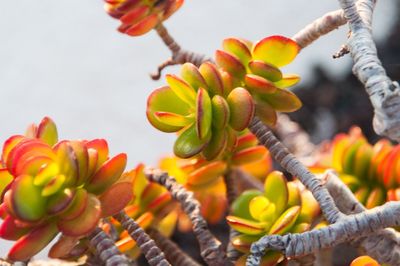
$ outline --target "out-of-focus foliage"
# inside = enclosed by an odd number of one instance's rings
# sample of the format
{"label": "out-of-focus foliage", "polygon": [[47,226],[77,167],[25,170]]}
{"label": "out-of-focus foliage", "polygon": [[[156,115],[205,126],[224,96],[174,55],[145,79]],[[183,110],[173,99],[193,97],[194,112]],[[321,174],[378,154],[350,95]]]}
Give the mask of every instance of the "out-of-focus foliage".
{"label": "out-of-focus foliage", "polygon": [[366,140],[359,127],[353,127],[348,134],[343,133],[336,135],[330,145],[328,152],[321,159],[316,167],[314,167],[314,171],[319,171],[325,168],[330,167],[336,170],[340,175],[340,177],[344,182],[354,193],[358,200],[368,208],[372,208],[380,205],[387,201],[396,200],[400,200],[400,145],[392,145],[387,139],[382,139],[372,145]]}
{"label": "out-of-focus foliage", "polygon": [[131,185],[130,180],[121,177],[126,165],[126,155],[122,153],[110,158],[106,141],[102,139],[88,140],[67,140],[59,141],[56,126],[52,120],[46,116],[38,126],[32,124],[28,129],[25,136],[15,135],[6,140],[3,146],[1,158],[0,181],[1,204],[0,208],[3,221],[0,226],[0,238],[16,241],[7,256],[12,260],[27,260],[42,249],[60,232],[64,235],[50,250],[50,257],[66,257],[78,242],[96,227],[101,217],[106,217],[120,211],[130,200],[132,195],[130,191]]}
{"label": "out-of-focus foliage", "polygon": [[146,33],[155,27],[160,23],[167,19],[181,7],[184,1],[182,0],[105,0],[105,9],[108,14],[113,17],[120,20],[121,24],[118,30],[123,33],[133,36],[139,36]]}
{"label": "out-of-focus foliage", "polygon": [[375,260],[368,256],[361,256],[352,261],[351,265],[349,266],[380,266],[380,264]]}
{"label": "out-of-focus foliage", "polygon": [[[308,190],[304,190],[297,181],[288,182],[281,172],[275,171],[268,175],[265,180],[263,192],[256,190],[249,190],[244,192],[236,199],[232,205],[232,215],[227,217],[228,224],[241,234],[231,240],[234,247],[245,254],[239,261],[239,265],[244,265],[245,259],[249,251],[251,244],[266,234],[273,234],[300,233],[309,230],[315,219],[320,213],[319,205]],[[284,256],[278,252],[272,251],[268,251],[263,258],[262,265],[276,265]]]}

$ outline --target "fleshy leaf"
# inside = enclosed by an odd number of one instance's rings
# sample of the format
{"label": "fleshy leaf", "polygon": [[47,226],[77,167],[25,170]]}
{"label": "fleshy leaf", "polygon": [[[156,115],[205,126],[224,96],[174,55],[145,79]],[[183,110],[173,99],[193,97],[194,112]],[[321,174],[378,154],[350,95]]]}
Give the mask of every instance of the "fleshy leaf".
{"label": "fleshy leaf", "polygon": [[36,228],[26,235],[22,237],[13,245],[8,254],[8,259],[15,261],[26,261],[39,252],[50,243],[53,238],[55,237],[58,232],[57,228],[54,223],[49,223]]}
{"label": "fleshy leaf", "polygon": [[[282,78],[282,72],[276,67],[275,66],[265,62],[258,60],[254,60],[249,63],[249,67],[252,73],[258,76],[260,76],[272,82],[275,82],[280,81]],[[279,87],[276,82],[275,86]]]}
{"label": "fleshy leaf", "polygon": [[146,17],[139,22],[128,28],[125,32],[127,34],[131,36],[138,36],[142,35],[146,33],[155,27],[159,22],[158,16],[157,14],[153,14]]}
{"label": "fleshy leaf", "polygon": [[273,93],[265,95],[260,95],[260,99],[267,102],[270,105],[277,111],[286,112],[292,112],[298,110],[302,105],[302,104],[299,98],[293,93],[287,90],[279,89],[278,89]]}
{"label": "fleshy leaf", "polygon": [[259,160],[260,160],[264,157],[267,152],[266,148],[263,146],[257,146],[253,147],[247,148],[235,153],[232,157],[232,163],[235,165],[241,165],[253,162]]}
{"label": "fleshy leaf", "polygon": [[296,85],[300,80],[300,76],[299,76],[295,74],[284,74],[280,80],[275,82],[274,81],[275,86],[282,89],[290,87]]}
{"label": "fleshy leaf", "polygon": [[252,243],[257,241],[259,238],[258,236],[244,235],[239,235],[235,237],[230,241],[235,249],[241,252],[246,253],[250,252],[250,248]]}
{"label": "fleshy leaf", "polygon": [[212,115],[212,111],[211,100],[206,90],[202,88],[199,88],[197,93],[196,104],[196,131],[198,136],[200,140],[203,140],[209,133],[211,129]]}
{"label": "fleshy leaf", "polygon": [[5,217],[0,225],[0,238],[2,238],[6,240],[17,240],[24,235],[29,232],[30,228],[22,228],[17,226],[13,217],[9,215]]}
{"label": "fleshy leaf", "polygon": [[312,194],[309,190],[305,190],[301,192],[301,203],[302,201],[301,210],[299,216],[297,220],[298,223],[307,223],[311,224],[316,217],[320,214],[320,208],[318,203],[315,199]]}
{"label": "fleshy leaf", "polygon": [[168,84],[173,91],[182,101],[186,102],[189,106],[193,106],[195,105],[196,93],[195,89],[188,83],[186,81],[175,75],[169,74],[166,75],[166,80]]}
{"label": "fleshy leaf", "polygon": [[96,165],[96,169],[99,167],[108,159],[109,151],[108,145],[106,140],[102,139],[95,139],[86,143],[86,147],[89,149],[93,149],[97,151],[98,155],[97,163]]}
{"label": "fleshy leaf", "polygon": [[49,145],[52,146],[58,141],[58,137],[57,128],[54,122],[51,118],[47,117],[45,117],[40,123],[37,130],[37,138],[40,139]]}
{"label": "fleshy leaf", "polygon": [[256,108],[256,114],[259,119],[264,123],[268,125],[273,126],[276,124],[277,118],[277,114],[273,107],[271,105],[264,101],[257,100],[255,110]]}
{"label": "fleshy leaf", "polygon": [[301,206],[302,201],[300,192],[299,187],[294,181],[290,182],[287,182],[288,194],[288,200],[287,207],[297,206]]}
{"label": "fleshy leaf", "polygon": [[230,110],[230,124],[232,128],[238,131],[244,130],[250,123],[253,117],[255,107],[252,96],[250,94],[246,89],[238,87],[232,90],[230,94],[228,95],[227,100]]}
{"label": "fleshy leaf", "polygon": [[200,140],[198,136],[197,137],[196,127],[197,126],[193,125],[191,126],[181,133],[175,142],[174,147],[174,151],[175,155],[181,158],[188,158],[193,156],[197,154],[203,149],[207,142],[207,138],[203,139],[205,140]]}
{"label": "fleshy leaf", "polygon": [[225,99],[222,96],[216,95],[212,98],[211,104],[212,102],[212,124],[215,128],[220,130],[225,128],[227,125],[229,121],[230,117],[230,113],[229,106]]}
{"label": "fleshy leaf", "polygon": [[281,67],[286,65],[292,62],[297,55],[300,49],[297,43],[290,39],[282,36],[274,35],[276,36],[270,36],[263,39],[256,43],[253,48],[253,59],[260,60],[264,62],[269,63],[277,67]]}
{"label": "fleshy leaf", "polygon": [[245,190],[240,196],[235,199],[231,206],[232,212],[233,215],[241,217],[247,219],[252,219],[252,217],[249,211],[249,204],[252,199],[263,194],[261,192],[257,190]]}
{"label": "fleshy leaf", "polygon": [[1,160],[4,163],[2,164],[6,164],[7,163],[9,154],[15,146],[19,144],[21,141],[25,140],[25,137],[21,135],[14,135],[9,138],[4,142],[2,151]]}
{"label": "fleshy leaf", "polygon": [[11,187],[12,194],[11,195],[12,205],[13,209],[18,217],[23,220],[28,221],[34,222],[38,220],[44,216],[46,209],[45,207],[46,203],[46,199],[41,196],[41,188],[34,185],[33,182],[33,177],[28,175],[21,175],[15,179]]}
{"label": "fleshy leaf", "polygon": [[167,112],[155,112],[154,115],[160,122],[166,125],[168,125],[178,127],[183,127],[193,122],[193,119],[187,116],[183,116],[178,114]]}
{"label": "fleshy leaf", "polygon": [[6,170],[8,169],[0,169],[0,201],[1,203],[1,199],[4,192],[4,189],[12,182],[13,178],[13,176]]}
{"label": "fleshy leaf", "polygon": [[258,144],[258,140],[255,135],[249,132],[247,132],[244,134],[239,136],[238,141],[238,143],[236,149],[238,151],[244,150],[244,149],[256,146]]}
{"label": "fleshy leaf", "polygon": [[48,200],[47,207],[47,213],[51,215],[53,215],[59,213],[63,211],[68,207],[69,207],[71,203],[75,196],[76,190],[68,188],[67,188],[62,191],[56,194],[51,196]]}
{"label": "fleshy leaf", "polygon": [[249,210],[252,217],[256,220],[260,221],[260,216],[266,209],[267,211],[269,204],[270,206],[270,201],[264,196],[260,195],[262,196],[257,196],[252,199],[249,204]]}
{"label": "fleshy leaf", "polygon": [[187,182],[188,184],[196,186],[200,186],[209,183],[213,181],[220,176],[224,174],[227,168],[227,166],[225,162],[221,161],[216,161],[205,165],[197,169],[188,175]]}
{"label": "fleshy leaf", "polygon": [[75,192],[72,199],[66,208],[62,209],[65,210],[60,213],[59,217],[64,220],[72,220],[81,215],[84,210],[85,210],[88,203],[88,194],[86,190],[81,188],[80,188],[75,191]]}
{"label": "fleshy leaf", "polygon": [[90,192],[96,194],[100,194],[104,192],[107,188],[120,178],[125,168],[127,162],[127,158],[126,154],[122,153],[112,158],[105,162],[91,178],[85,188]]}
{"label": "fleshy leaf", "polygon": [[[148,98],[147,103],[147,107],[146,114],[149,121],[154,127],[164,132],[175,132],[181,129],[182,127],[173,126],[166,124],[160,122],[155,116],[155,112],[167,112],[174,113],[185,116],[189,114],[189,108],[188,104],[180,99],[174,92],[170,87],[162,87],[152,92]],[[194,104],[194,97],[193,102]]]}
{"label": "fleshy leaf", "polygon": [[113,185],[102,194],[99,198],[101,203],[101,207],[102,217],[107,217],[115,214],[122,210],[131,200],[133,196],[132,186],[132,182],[118,182]]}
{"label": "fleshy leaf", "polygon": [[235,38],[228,38],[223,40],[223,49],[228,52],[234,55],[241,61],[244,66],[247,66],[249,62],[251,59],[251,51],[250,51],[245,43],[239,39]]}
{"label": "fleshy leaf", "polygon": [[132,25],[137,23],[149,14],[150,9],[148,6],[144,5],[141,5],[134,8],[121,17],[120,20],[123,24]]}
{"label": "fleshy leaf", "polygon": [[260,76],[251,74],[246,74],[245,79],[245,83],[246,87],[250,92],[260,94],[269,94],[275,92],[277,89],[275,85],[275,84],[264,78]]}
{"label": "fleshy leaf", "polygon": [[77,184],[78,180],[78,162],[74,153],[73,149],[68,141],[63,141],[58,143],[57,143],[54,149],[56,153],[59,170],[62,173],[66,176],[66,186],[73,186]]}
{"label": "fleshy leaf", "polygon": [[242,62],[235,56],[231,54],[221,50],[217,50],[215,55],[215,59],[218,66],[222,68],[226,71],[230,73],[234,76],[239,78],[239,79],[243,77],[246,73],[246,69]]}
{"label": "fleshy leaf", "polygon": [[214,159],[221,155],[224,151],[227,144],[228,137],[227,132],[226,130],[217,130],[213,132],[211,139],[207,144],[205,148],[203,149],[202,154],[209,161]]}
{"label": "fleshy leaf", "polygon": [[87,148],[83,142],[81,141],[70,141],[70,144],[74,152],[78,165],[78,181],[77,185],[81,185],[87,181],[87,175],[89,164],[89,157],[88,153]]}
{"label": "fleshy leaf", "polygon": [[199,70],[204,79],[207,84],[208,90],[211,96],[215,95],[219,95],[223,96],[224,92],[223,81],[220,73],[215,65],[209,62],[204,62],[199,68]]}
{"label": "fleshy leaf", "polygon": [[268,175],[264,183],[265,195],[271,202],[275,204],[276,208],[276,211],[278,215],[282,213],[285,209],[287,205],[288,199],[288,189],[286,183],[287,182],[284,176],[281,172],[277,171],[274,171]]}
{"label": "fleshy leaf", "polygon": [[79,242],[78,238],[74,237],[64,236],[66,235],[61,235],[59,239],[57,241],[51,248],[48,255],[51,258],[55,259],[62,258],[68,256],[71,251]]}
{"label": "fleshy leaf", "polygon": [[282,235],[290,230],[291,228],[295,223],[298,216],[300,212],[300,206],[295,206],[288,209],[279,217],[271,228],[268,234],[278,234]]}
{"label": "fleshy leaf", "polygon": [[249,235],[258,235],[264,232],[265,230],[265,223],[257,222],[256,222],[238,217],[234,216],[227,216],[226,218],[228,223],[232,228],[241,233]]}
{"label": "fleshy leaf", "polygon": [[369,194],[366,202],[365,205],[366,208],[369,209],[382,205],[385,201],[385,191],[382,189],[384,188],[376,187],[378,188],[374,188]]}
{"label": "fleshy leaf", "polygon": [[44,197],[47,197],[56,193],[63,187],[65,180],[66,179],[64,175],[60,174],[62,175],[57,175],[49,182],[43,187],[41,195]]}
{"label": "fleshy leaf", "polygon": [[203,77],[196,66],[191,63],[184,63],[181,68],[180,75],[184,81],[188,83],[196,92],[200,89],[198,88],[202,88],[206,89],[207,88],[207,84]]}
{"label": "fleshy leaf", "polygon": [[90,194],[88,196],[88,202],[85,209],[79,216],[74,219],[70,220],[62,220],[58,221],[57,226],[61,232],[68,236],[76,237],[85,235],[89,233],[96,227],[99,220],[101,216],[101,203],[94,195]]}

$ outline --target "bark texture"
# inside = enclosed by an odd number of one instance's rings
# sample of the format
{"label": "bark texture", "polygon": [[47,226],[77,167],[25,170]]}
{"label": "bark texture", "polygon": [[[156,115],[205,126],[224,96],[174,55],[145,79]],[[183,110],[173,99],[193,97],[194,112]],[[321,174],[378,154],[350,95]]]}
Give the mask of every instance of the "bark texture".
{"label": "bark texture", "polygon": [[[229,208],[228,209],[229,213],[231,213],[231,208],[232,204],[236,198],[237,196],[237,185],[236,187],[238,173],[237,175],[237,169],[230,169],[224,176],[224,181],[226,185],[226,192],[228,204]],[[237,236],[241,234],[235,230],[231,227],[229,227],[229,239],[227,247],[227,256],[229,260],[233,263],[242,255],[242,253],[235,249],[230,241]]]}
{"label": "bark texture", "polygon": [[146,169],[145,174],[150,181],[156,182],[164,186],[171,193],[172,197],[180,202],[183,209],[190,219],[192,223],[194,233],[199,243],[200,247],[201,255],[206,263],[211,266],[228,265],[232,265],[232,264],[227,257],[225,252],[219,240],[214,237],[209,230],[206,222],[201,215],[199,202],[194,198],[193,193],[188,191],[181,185],[177,183],[175,179],[171,177],[165,172],[154,169]]}
{"label": "bark texture", "polygon": [[128,231],[129,235],[134,239],[148,262],[150,266],[170,266],[169,262],[165,258],[164,253],[158,248],[156,244],[136,222],[131,218],[123,211],[113,216],[117,220],[121,223],[121,225],[124,229]]}
{"label": "bark texture", "polygon": [[[262,256],[266,249],[278,250],[284,254],[288,258],[301,256],[313,253],[317,250],[334,246],[338,244],[350,241],[358,237],[366,236],[379,230],[388,227],[400,225],[400,202],[388,202],[381,206],[376,208],[342,218],[338,222],[317,230],[314,230],[299,234],[287,234],[283,236],[277,235],[268,235],[263,237],[252,245],[251,250],[251,254],[248,258],[247,265],[252,266],[259,265]],[[400,257],[394,257],[392,265],[400,265]]]}
{"label": "bark texture", "polygon": [[377,50],[371,34],[371,23],[373,10],[375,2],[374,0],[364,0],[361,4],[356,7],[354,0],[339,0],[345,16],[348,22],[351,33],[347,43],[351,55],[354,61],[353,72],[363,84],[369,96],[374,109],[373,128],[380,135],[385,135],[393,140],[400,141],[400,87],[398,83],[393,81],[387,76],[382,64],[377,55]]}
{"label": "bark texture", "polygon": [[[385,263],[391,265],[396,265],[400,263],[400,234],[396,231],[390,228],[377,230],[377,231],[367,236],[354,239],[354,240],[350,243],[356,247],[360,247],[363,251],[376,259],[381,263]],[[323,175],[323,179],[328,190],[334,199],[337,206],[343,213],[348,214],[360,213],[366,210],[364,206],[360,203],[359,203],[350,190],[338,177],[334,171],[328,171]]]}
{"label": "bark texture", "polygon": [[167,259],[172,265],[177,266],[200,266],[200,264],[194,260],[180,249],[179,246],[172,241],[168,238],[162,235],[158,230],[154,229],[150,229],[149,234],[156,243],[159,248],[163,251]]}
{"label": "bark texture", "polygon": [[118,249],[115,245],[114,241],[101,229],[98,226],[88,237],[91,245],[96,251],[98,257],[103,261],[105,266],[117,266],[119,265],[124,266],[130,265],[128,260]]}

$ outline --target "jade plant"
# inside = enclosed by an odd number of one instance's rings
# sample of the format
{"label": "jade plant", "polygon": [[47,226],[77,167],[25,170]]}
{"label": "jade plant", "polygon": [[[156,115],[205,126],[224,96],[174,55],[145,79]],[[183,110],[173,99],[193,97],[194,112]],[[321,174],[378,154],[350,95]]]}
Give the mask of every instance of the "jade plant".
{"label": "jade plant", "polygon": [[164,0],[160,1],[154,0],[105,0],[105,5],[104,7],[107,13],[114,18],[119,19],[121,24],[118,30],[123,33],[132,36],[138,36],[143,35],[158,25],[158,24],[167,19],[180,8],[184,1],[182,0]]}
{"label": "jade plant", "polygon": [[[129,181],[119,180],[125,168],[127,157],[122,153],[110,158],[107,143],[104,139],[84,140],[65,140],[59,141],[56,126],[50,118],[45,117],[38,126],[33,125],[28,128],[26,135],[15,135],[6,140],[3,146],[1,158],[1,216],[3,220],[0,226],[0,238],[16,241],[8,254],[8,258],[12,260],[27,260],[48,245],[59,232],[65,237],[60,241],[69,241],[77,244],[79,239],[85,237],[95,229],[100,219],[114,214],[122,210],[130,199],[132,194],[126,188],[131,186]],[[50,251],[50,257],[57,257],[67,255],[70,250],[64,250],[56,243]]]}
{"label": "jade plant", "polygon": [[381,205],[387,201],[400,199],[399,189],[400,173],[398,170],[398,159],[400,155],[400,145],[392,145],[390,141],[386,139],[381,139],[374,144],[370,144],[363,135],[360,128],[353,127],[348,134],[342,133],[336,135],[332,141],[331,146],[327,154],[325,154],[315,168],[316,172],[326,167],[330,167],[336,170],[343,181],[354,193],[358,200],[368,208],[372,208]]}
{"label": "jade plant", "polygon": [[[314,221],[320,212],[318,204],[308,190],[304,190],[296,181],[290,181],[289,183],[281,172],[274,171],[267,176],[264,183],[264,191],[254,190],[248,190],[243,192],[232,204],[232,214],[226,218],[229,225],[241,234],[231,239],[233,247],[245,254],[239,261],[243,264],[250,250],[250,245],[264,235],[272,235],[276,234],[281,235],[288,233],[301,233],[307,231],[314,225]],[[262,265],[274,265],[284,258],[279,252],[269,251],[262,259]]]}
{"label": "jade plant", "polygon": [[[31,125],[25,135],[14,135],[4,142],[0,164],[0,237],[16,242],[7,254],[9,261],[28,261],[60,234],[59,238],[50,249],[49,257],[73,260],[85,258],[85,263],[92,265],[130,265],[142,253],[151,266],[170,265],[199,265],[169,239],[176,227],[184,231],[191,229],[198,242],[201,256],[207,265],[281,265],[293,259],[304,265],[313,264],[313,252],[349,241],[376,259],[363,256],[351,262],[353,266],[386,264],[398,266],[400,255],[397,233],[387,227],[399,226],[400,222],[400,195],[398,172],[399,147],[384,139],[371,146],[358,129],[336,137],[332,144],[330,153],[309,169],[276,138],[270,129],[279,123],[278,112],[294,112],[301,107],[301,102],[289,88],[300,81],[298,74],[284,74],[282,68],[291,63],[300,51],[321,36],[346,23],[350,25],[349,41],[338,54],[342,56],[349,52],[355,61],[354,72],[368,91],[375,110],[374,126],[378,132],[399,141],[399,85],[388,78],[378,58],[372,37],[371,19],[375,2],[370,0],[351,1],[339,0],[342,9],[325,15],[312,23],[291,38],[278,35],[266,37],[255,43],[239,38],[225,38],[214,59],[182,49],[169,34],[162,23],[182,7],[183,0],[105,0],[105,12],[122,22],[119,31],[130,36],[141,36],[154,29],[172,53],[171,57],[159,66],[152,78],[159,79],[163,68],[182,63],[180,75],[166,74],[167,85],[157,89],[148,97],[146,114],[150,123],[160,131],[178,134],[173,149],[175,156],[162,159],[158,168],[145,167],[141,164],[133,170],[124,172],[128,158],[122,153],[109,158],[108,144],[104,139],[59,141],[55,123],[46,116],[39,125]],[[225,214],[230,228],[227,248],[208,230],[208,224],[218,223]],[[288,181],[282,172],[272,171],[271,156],[293,180]],[[293,132],[282,137],[296,138],[298,134]],[[317,226],[317,222],[324,219],[326,226]],[[242,184],[254,188],[245,191]]]}

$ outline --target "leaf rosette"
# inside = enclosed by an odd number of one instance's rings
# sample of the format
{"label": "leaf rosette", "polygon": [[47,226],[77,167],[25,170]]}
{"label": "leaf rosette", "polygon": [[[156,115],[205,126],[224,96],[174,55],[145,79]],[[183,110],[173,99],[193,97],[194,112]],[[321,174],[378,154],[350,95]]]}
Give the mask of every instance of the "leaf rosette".
{"label": "leaf rosette", "polygon": [[131,36],[139,36],[145,34],[162,22],[169,18],[173,14],[181,7],[184,1],[182,0],[105,0],[105,4],[104,8],[109,15],[119,20],[122,23],[118,29],[121,32]]}
{"label": "leaf rosette", "polygon": [[222,50],[217,50],[215,55],[216,63],[225,73],[231,79],[231,86],[238,87],[244,87],[250,92],[254,99],[256,107],[256,114],[263,122],[269,125],[275,125],[277,118],[276,112],[291,112],[295,111],[301,107],[301,102],[296,95],[287,89],[300,81],[300,77],[295,74],[283,74],[279,68],[287,65],[292,62],[300,50],[298,44],[294,41],[285,37],[276,35],[267,37],[254,44],[247,40],[236,38],[228,38],[223,41],[223,46]]}
{"label": "leaf rosette", "polygon": [[126,156],[123,152],[109,159],[108,143],[103,139],[85,140],[67,140],[59,141],[56,126],[52,120],[46,116],[38,126],[32,125],[28,128],[26,136],[18,135],[13,136],[6,140],[3,147],[1,159],[0,180],[1,204],[3,222],[0,226],[0,237],[16,241],[7,256],[12,260],[27,260],[42,249],[61,231],[63,237],[62,243],[55,243],[56,248],[50,251],[50,257],[59,257],[67,255],[75,245],[65,245],[66,242],[77,244],[79,239],[84,237],[96,227],[101,217],[106,217],[114,214],[121,210],[131,199],[131,181],[120,178],[126,166]]}
{"label": "leaf rosette", "polygon": [[[263,192],[256,190],[248,190],[244,192],[236,199],[232,205],[232,214],[226,218],[229,225],[241,234],[231,240],[233,246],[238,250],[245,253],[241,261],[245,262],[245,259],[249,253],[251,244],[265,235],[293,233],[300,233],[309,230],[313,222],[320,212],[319,205],[308,190],[306,190],[296,181],[287,182],[285,177],[281,172],[275,171],[269,174],[265,180]],[[263,258],[262,265],[275,265],[284,258],[279,252],[272,251],[268,251]]]}
{"label": "leaf rosette", "polygon": [[233,89],[226,86],[225,77],[213,63],[205,62],[198,68],[189,62],[182,66],[180,76],[167,74],[166,79],[169,86],[162,87],[152,92],[147,101],[147,118],[154,127],[164,132],[178,132],[178,137],[174,145],[174,154],[181,158],[188,158],[201,153],[204,158],[211,160],[223,154],[227,149],[231,149],[236,142],[236,133],[246,129],[254,115],[254,102],[250,94],[246,89],[239,87]]}

